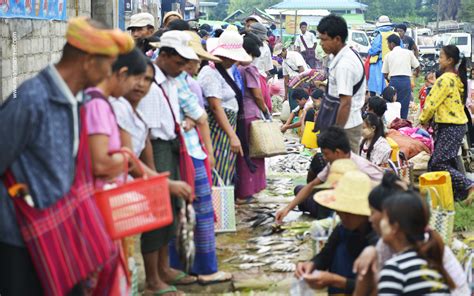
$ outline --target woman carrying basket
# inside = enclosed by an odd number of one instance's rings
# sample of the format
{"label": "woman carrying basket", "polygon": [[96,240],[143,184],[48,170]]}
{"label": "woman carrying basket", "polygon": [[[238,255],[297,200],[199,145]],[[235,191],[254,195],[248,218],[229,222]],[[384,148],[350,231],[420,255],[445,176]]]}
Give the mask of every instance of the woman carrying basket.
{"label": "woman carrying basket", "polygon": [[[270,114],[263,97],[260,85],[258,68],[250,63],[240,63],[238,68],[244,84],[243,105],[243,112],[244,117],[243,122],[237,124],[243,124],[248,138],[252,121],[263,119],[262,116],[263,113],[265,118],[270,118]],[[266,187],[265,166],[265,158],[253,158],[248,161],[244,157],[237,155],[237,170],[235,186],[235,195],[237,198],[237,203],[244,203],[253,200],[253,194],[258,193]],[[243,47],[250,56],[254,59],[260,56],[260,51],[259,46],[261,43],[255,35],[248,33],[244,37]],[[247,142],[250,140],[247,138]]]}
{"label": "woman carrying basket", "polygon": [[[88,128],[89,139],[93,172],[96,179],[96,188],[104,188],[109,183],[121,184],[123,176],[124,161],[130,161],[130,174],[135,177],[142,176],[135,164],[129,160],[129,153],[139,153],[141,147],[146,147],[148,154],[151,147],[147,147],[143,142],[147,138],[133,141],[131,135],[138,137],[140,126],[130,127],[127,110],[134,109],[139,102],[134,102],[132,107],[131,103],[121,97],[125,95],[133,97],[132,91],[143,84],[143,78],[149,76],[151,68],[147,70],[147,62],[145,57],[137,48],[130,53],[119,57],[112,67],[112,75],[103,81],[96,88],[90,88],[85,92],[92,98],[86,105],[86,117],[89,123]],[[175,181],[170,184],[170,192],[176,196],[185,198],[190,196],[190,188],[185,183]],[[145,157],[147,164],[144,168],[147,175],[157,175],[154,169],[154,162]],[[158,284],[162,284],[162,289],[168,288],[167,284],[158,280]],[[128,152],[126,153],[111,153],[119,150]],[[136,111],[130,111],[137,117]]]}

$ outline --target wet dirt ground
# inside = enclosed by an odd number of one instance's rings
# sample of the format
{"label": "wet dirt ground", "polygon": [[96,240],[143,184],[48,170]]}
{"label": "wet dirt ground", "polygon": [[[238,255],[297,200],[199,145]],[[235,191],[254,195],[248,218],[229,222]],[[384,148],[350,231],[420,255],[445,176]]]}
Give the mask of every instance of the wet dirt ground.
{"label": "wet dirt ground", "polygon": [[[289,295],[294,271],[276,271],[272,267],[275,263],[291,269],[296,262],[310,260],[313,255],[312,245],[310,239],[300,240],[296,239],[294,234],[289,234],[287,230],[282,233],[269,235],[274,222],[269,219],[263,225],[252,227],[251,224],[256,221],[244,222],[258,214],[254,211],[263,210],[267,213],[275,214],[276,210],[293,199],[293,190],[296,185],[304,184],[306,180],[306,169],[309,164],[302,164],[297,168],[282,172],[286,166],[281,164],[289,161],[287,156],[279,156],[267,159],[267,188],[255,196],[256,203],[236,206],[236,212],[237,232],[218,233],[216,239],[219,270],[233,273],[233,281],[225,283],[204,286],[197,284],[177,287],[188,295]],[[238,256],[256,256],[260,246],[256,243],[248,241],[254,239],[264,237],[274,241],[266,255],[252,262],[245,262]],[[134,256],[137,261],[139,269],[139,291],[144,291],[145,279],[142,259],[137,245]],[[311,221],[308,217],[298,212],[291,212],[284,221]],[[263,260],[267,263],[263,266],[257,266],[249,268],[245,264],[259,264]],[[315,292],[315,295],[326,295],[325,291]],[[286,254],[292,257],[285,259]],[[290,157],[298,157],[297,153]]]}

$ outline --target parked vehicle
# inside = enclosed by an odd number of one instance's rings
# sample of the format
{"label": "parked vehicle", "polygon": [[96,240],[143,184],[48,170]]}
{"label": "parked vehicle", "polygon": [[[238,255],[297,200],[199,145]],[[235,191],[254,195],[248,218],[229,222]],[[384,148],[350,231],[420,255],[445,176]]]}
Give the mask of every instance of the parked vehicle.
{"label": "parked vehicle", "polygon": [[366,57],[371,46],[369,39],[369,38],[365,32],[361,30],[349,30],[347,44],[357,50],[362,57]]}
{"label": "parked vehicle", "polygon": [[442,46],[447,45],[456,45],[459,49],[461,53],[471,61],[472,61],[472,39],[470,34],[468,33],[446,33],[440,35],[439,42],[437,43],[438,47],[438,51]]}

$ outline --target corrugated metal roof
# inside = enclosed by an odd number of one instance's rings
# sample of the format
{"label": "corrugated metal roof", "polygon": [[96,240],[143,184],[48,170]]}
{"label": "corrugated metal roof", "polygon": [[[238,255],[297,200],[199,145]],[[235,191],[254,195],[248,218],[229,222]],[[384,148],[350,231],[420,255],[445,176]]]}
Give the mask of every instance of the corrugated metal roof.
{"label": "corrugated metal roof", "polygon": [[362,9],[367,9],[367,5],[351,0],[284,0],[284,1],[273,6],[270,8],[277,9],[316,9],[339,10]]}

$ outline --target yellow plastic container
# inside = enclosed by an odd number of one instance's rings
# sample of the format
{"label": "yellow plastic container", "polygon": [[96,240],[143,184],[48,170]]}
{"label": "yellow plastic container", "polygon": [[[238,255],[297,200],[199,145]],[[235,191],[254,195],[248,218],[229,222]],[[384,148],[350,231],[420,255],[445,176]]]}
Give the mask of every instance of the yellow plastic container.
{"label": "yellow plastic container", "polygon": [[[424,174],[419,177],[420,192],[423,196],[429,188],[435,188],[439,196],[441,203],[441,208],[448,210],[454,210],[454,199],[452,185],[451,177],[449,172],[443,171],[436,172],[429,172]],[[438,205],[438,201],[436,198],[432,198],[432,205],[435,209]],[[433,194],[433,192],[430,193]]]}
{"label": "yellow plastic container", "polygon": [[398,158],[400,150],[400,148],[398,144],[392,139],[388,137],[386,139],[390,146],[392,150],[391,155],[391,161],[394,161],[392,162],[396,163],[398,162]]}
{"label": "yellow plastic container", "polygon": [[301,143],[302,144],[307,148],[312,149],[318,148],[317,139],[317,135],[319,134],[319,130],[316,134],[313,131],[315,123],[308,120],[305,124],[304,131],[302,136]]}

